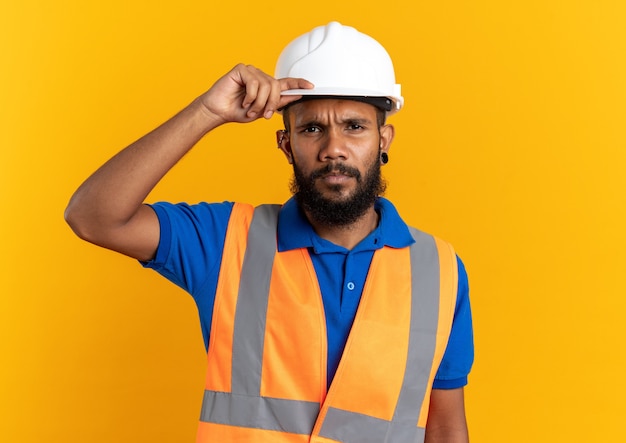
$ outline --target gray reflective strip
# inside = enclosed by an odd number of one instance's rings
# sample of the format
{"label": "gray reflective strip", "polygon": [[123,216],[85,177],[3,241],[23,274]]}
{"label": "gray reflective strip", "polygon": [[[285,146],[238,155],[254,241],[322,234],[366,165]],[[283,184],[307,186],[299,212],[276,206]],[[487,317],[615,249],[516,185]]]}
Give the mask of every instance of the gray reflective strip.
{"label": "gray reflective strip", "polygon": [[417,426],[422,404],[426,393],[436,345],[436,336],[438,324],[440,291],[439,284],[440,273],[437,247],[432,237],[415,229],[410,228],[415,242],[410,248],[412,288],[411,318],[409,344],[409,350],[403,383],[392,422],[330,407],[320,432],[320,436],[347,443],[376,442],[419,442],[424,440],[424,429]]}
{"label": "gray reflective strip", "polygon": [[425,429],[416,427],[417,420],[412,423],[397,423],[365,415],[333,408],[329,408],[324,422],[320,436],[329,438],[346,443],[358,442],[359,443],[379,443],[388,442],[392,443],[417,442],[423,441],[425,436]]}
{"label": "gray reflective strip", "polygon": [[205,391],[204,396],[201,415],[201,421],[226,425],[287,432],[289,433],[310,435],[314,424],[319,413],[319,403],[297,401],[254,396],[240,396],[221,392]]}
{"label": "gray reflective strip", "polygon": [[403,439],[399,436],[405,433],[406,424],[411,424],[415,430],[420,414],[422,405],[426,394],[436,346],[439,313],[440,293],[440,272],[438,251],[434,238],[411,227],[411,232],[416,242],[410,247],[412,280],[412,290],[411,329],[409,339],[409,350],[405,375],[389,435],[388,441],[415,441]]}
{"label": "gray reflective strip", "polygon": [[255,396],[260,396],[261,377],[265,330],[270,281],[274,257],[276,250],[276,235],[277,219],[280,206],[274,205],[263,205],[255,209],[248,234],[248,242],[242,266],[241,278],[235,315],[232,358],[232,378],[231,393],[236,394]]}
{"label": "gray reflective strip", "polygon": [[210,391],[205,390],[200,420],[205,422],[307,435],[311,434],[320,409],[320,403],[270,398],[260,396],[265,327],[271,275],[276,247],[276,235],[277,219],[280,205],[264,205],[256,207],[248,234],[248,241],[243,263],[235,317],[233,343],[231,393]]}

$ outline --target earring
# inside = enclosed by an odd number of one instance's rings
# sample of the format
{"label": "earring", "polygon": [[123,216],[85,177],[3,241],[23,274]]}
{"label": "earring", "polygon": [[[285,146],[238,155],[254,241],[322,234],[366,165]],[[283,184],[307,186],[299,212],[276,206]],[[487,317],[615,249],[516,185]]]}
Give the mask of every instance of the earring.
{"label": "earring", "polygon": [[278,148],[281,148],[281,146],[287,133],[287,131],[285,130],[280,130],[280,137],[278,141]]}
{"label": "earring", "polygon": [[388,153],[384,152],[380,154],[380,160],[383,165],[388,163],[389,159]]}

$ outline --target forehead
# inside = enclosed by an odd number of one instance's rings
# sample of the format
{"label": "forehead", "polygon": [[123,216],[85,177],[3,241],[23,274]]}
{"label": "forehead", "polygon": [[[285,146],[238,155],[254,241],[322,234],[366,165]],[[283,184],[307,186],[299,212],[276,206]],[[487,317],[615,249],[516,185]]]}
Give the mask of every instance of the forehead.
{"label": "forehead", "polygon": [[342,120],[349,119],[355,119],[376,121],[376,108],[371,104],[345,99],[323,98],[303,101],[295,104],[289,107],[289,114],[293,122],[300,122],[304,120],[315,120],[338,119]]}

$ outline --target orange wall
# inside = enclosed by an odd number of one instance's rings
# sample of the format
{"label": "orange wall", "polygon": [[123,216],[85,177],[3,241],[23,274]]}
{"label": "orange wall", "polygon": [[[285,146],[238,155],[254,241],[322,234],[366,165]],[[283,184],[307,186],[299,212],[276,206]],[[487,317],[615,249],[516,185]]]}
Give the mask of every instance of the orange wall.
{"label": "orange wall", "polygon": [[[3,241],[0,269],[0,438],[1,442],[193,442],[203,386],[203,348],[194,304],[182,291],[128,259],[79,241],[63,222],[63,209],[75,187],[103,161],[187,104],[237,61],[251,63],[270,72],[283,45],[299,34],[335,18],[378,38],[391,52],[406,100],[406,108],[392,119],[398,133],[385,170],[391,197],[409,222],[453,242],[469,270],[475,321],[477,358],[467,391],[468,418],[473,442],[626,441],[622,405],[626,390],[624,258],[626,214],[626,131],[626,3],[618,0],[397,2],[363,1],[354,4],[323,0],[311,4],[189,1],[168,2],[128,1],[91,2],[26,0],[0,6],[0,231]],[[288,197],[289,167],[275,147],[274,130],[281,127],[280,118],[269,121],[222,128],[207,137],[155,190],[150,200],[279,202]]]}

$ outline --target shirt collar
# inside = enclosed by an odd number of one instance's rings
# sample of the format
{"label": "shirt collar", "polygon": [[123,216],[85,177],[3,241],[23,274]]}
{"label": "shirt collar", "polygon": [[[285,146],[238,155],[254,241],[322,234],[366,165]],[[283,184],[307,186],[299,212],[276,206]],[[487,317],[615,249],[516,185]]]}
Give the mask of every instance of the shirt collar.
{"label": "shirt collar", "polygon": [[[316,253],[348,251],[344,248],[334,244],[318,236],[297,203],[294,196],[283,205],[278,218],[278,252],[301,248],[313,248]],[[374,250],[386,246],[394,248],[401,248],[410,246],[414,241],[408,227],[399,215],[396,209],[390,201],[381,197],[375,202],[375,208],[380,215],[380,219],[377,228],[357,245],[353,250]]]}

